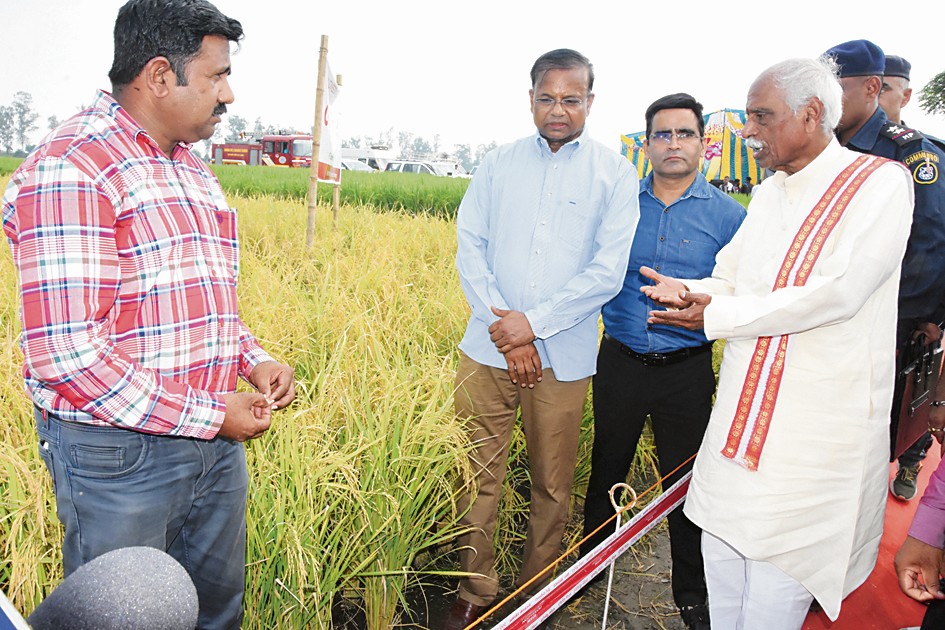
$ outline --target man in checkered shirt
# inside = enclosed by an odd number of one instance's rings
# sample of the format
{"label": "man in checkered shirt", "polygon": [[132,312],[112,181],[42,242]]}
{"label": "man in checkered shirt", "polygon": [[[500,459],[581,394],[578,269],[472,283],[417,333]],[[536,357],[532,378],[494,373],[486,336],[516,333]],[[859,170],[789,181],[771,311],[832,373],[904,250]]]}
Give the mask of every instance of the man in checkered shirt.
{"label": "man in checkered shirt", "polygon": [[[113,93],[99,92],[93,105],[56,128],[14,173],[2,201],[2,221],[19,275],[25,384],[35,408],[40,453],[52,477],[59,517],[64,527],[63,560],[66,576],[84,563],[112,549],[142,544],[167,551],[186,568],[198,590],[200,628],[239,628],[242,612],[247,474],[243,442],[262,435],[270,426],[271,410],[286,407],[294,398],[294,372],[265,353],[238,315],[236,288],[239,268],[236,218],[212,172],[191,152],[190,144],[209,137],[234,96],[229,86],[230,44],[242,38],[242,26],[204,0],[130,0],[119,12],[115,27],[115,58],[109,75]],[[246,379],[257,392],[236,393],[237,376]]]}

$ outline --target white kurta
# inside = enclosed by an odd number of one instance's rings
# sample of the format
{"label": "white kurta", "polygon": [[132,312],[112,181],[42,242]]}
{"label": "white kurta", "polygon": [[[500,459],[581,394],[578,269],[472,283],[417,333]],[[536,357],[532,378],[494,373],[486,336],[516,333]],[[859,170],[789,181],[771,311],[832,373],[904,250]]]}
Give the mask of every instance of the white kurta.
{"label": "white kurta", "polygon": [[[727,338],[716,401],[695,468],[685,510],[691,520],[753,560],[770,562],[806,586],[832,620],[838,616],[842,598],[866,580],[875,563],[882,529],[888,471],[889,418],[894,376],[894,346],[899,270],[911,224],[913,188],[907,171],[895,162],[883,165],[866,180],[826,242],[806,285],[772,292],[777,272],[802,222],[843,168],[861,155],[844,149],[834,140],[812,163],[790,177],[780,172],[757,188],[744,223],[730,244],[720,251],[712,279],[685,282],[692,291],[712,294],[712,301],[705,311],[705,330],[709,339]],[[758,336],[790,334],[782,383],[757,472],[721,456]]]}

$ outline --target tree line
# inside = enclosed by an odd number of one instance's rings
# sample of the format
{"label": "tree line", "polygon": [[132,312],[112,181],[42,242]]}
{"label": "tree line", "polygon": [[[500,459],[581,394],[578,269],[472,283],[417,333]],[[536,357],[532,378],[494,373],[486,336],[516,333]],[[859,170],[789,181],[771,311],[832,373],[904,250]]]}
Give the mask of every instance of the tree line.
{"label": "tree line", "polygon": [[[15,92],[12,102],[8,105],[0,105],[0,147],[6,153],[21,157],[26,155],[33,147],[30,143],[30,135],[38,129],[36,122],[39,118],[39,113],[34,110],[32,95],[24,91]],[[48,121],[50,129],[55,128],[59,123],[55,116],[51,116]]]}
{"label": "tree line", "polygon": [[455,144],[448,151],[441,144],[439,134],[434,135],[432,140],[414,134],[408,131],[395,132],[392,128],[373,136],[355,136],[347,138],[342,141],[342,148],[368,148],[376,146],[385,146],[398,151],[399,159],[427,159],[445,154],[455,158],[468,173],[474,165],[478,165],[486,153],[497,147],[497,143],[493,141],[487,144],[480,144],[475,147],[469,144]]}
{"label": "tree line", "polygon": [[942,71],[933,78],[921,91],[919,97],[919,106],[927,113],[931,115],[945,115],[945,71]]}
{"label": "tree line", "polygon": [[[477,165],[488,151],[496,147],[496,142],[474,146],[467,144],[458,144],[453,146],[451,151],[444,151],[438,133],[431,140],[406,131],[396,132],[391,128],[372,136],[366,135],[349,137],[343,140],[343,147],[357,148],[381,145],[398,149],[402,159],[419,158],[437,155],[446,152],[452,155],[468,170]],[[32,95],[24,91],[19,91],[14,94],[11,104],[0,105],[0,151],[17,156],[24,156],[34,147],[30,142],[32,134],[39,129],[37,122],[41,116],[34,108]],[[218,125],[212,142],[239,142],[249,138],[295,130],[265,123],[257,116],[251,129],[246,118],[229,114],[225,125]],[[945,70],[937,75],[919,92],[919,106],[927,113],[933,115],[945,115]],[[47,117],[47,129],[52,130],[61,123],[55,115]],[[210,141],[205,141],[201,149],[206,156],[210,153]]]}
{"label": "tree line", "polygon": [[[0,105],[0,151],[16,157],[25,157],[35,146],[32,140],[34,132],[39,130],[38,122],[41,116],[35,109],[32,94],[18,90],[9,104]],[[392,128],[372,136],[351,137],[343,141],[343,146],[357,148],[380,144],[399,148],[401,159],[425,158],[446,152],[441,145],[439,135],[435,135],[432,140],[405,131],[397,132]],[[294,133],[301,131],[295,128],[264,123],[258,116],[251,126],[246,118],[232,114],[227,116],[225,123],[218,126],[211,140],[198,143],[197,151],[205,157],[210,155],[210,143],[215,142],[243,142],[269,134]],[[481,144],[474,148],[467,144],[455,145],[449,153],[461,163],[467,171],[477,164],[487,152],[496,147],[496,142],[485,145]],[[52,130],[59,126],[60,120],[54,115],[46,119],[46,129]],[[313,133],[310,127],[303,133]]]}

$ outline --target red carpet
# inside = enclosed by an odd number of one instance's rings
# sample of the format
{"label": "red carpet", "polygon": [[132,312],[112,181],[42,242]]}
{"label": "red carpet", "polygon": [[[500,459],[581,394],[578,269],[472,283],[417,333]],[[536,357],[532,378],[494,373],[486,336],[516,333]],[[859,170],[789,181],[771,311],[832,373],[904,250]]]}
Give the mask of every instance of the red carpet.
{"label": "red carpet", "polygon": [[[936,441],[931,448],[918,477],[918,493],[916,499],[909,502],[902,502],[888,496],[885,517],[885,525],[877,564],[868,580],[843,602],[839,618],[832,624],[823,612],[808,615],[803,630],[895,630],[920,626],[926,607],[902,595],[893,566],[893,560],[902,542],[907,535],[918,501],[927,484],[929,477],[939,463],[939,446]],[[890,480],[894,475],[897,468],[894,462],[890,467]]]}

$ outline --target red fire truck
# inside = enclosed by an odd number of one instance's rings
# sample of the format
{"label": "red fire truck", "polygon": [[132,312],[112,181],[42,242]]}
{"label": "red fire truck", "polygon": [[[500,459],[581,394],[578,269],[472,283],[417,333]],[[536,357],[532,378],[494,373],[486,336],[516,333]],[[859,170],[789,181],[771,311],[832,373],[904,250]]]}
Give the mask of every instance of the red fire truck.
{"label": "red fire truck", "polygon": [[261,138],[247,142],[233,143],[213,143],[211,154],[211,164],[262,165],[284,167],[311,167],[313,141],[311,135],[295,134],[284,134],[282,135],[265,135]]}

